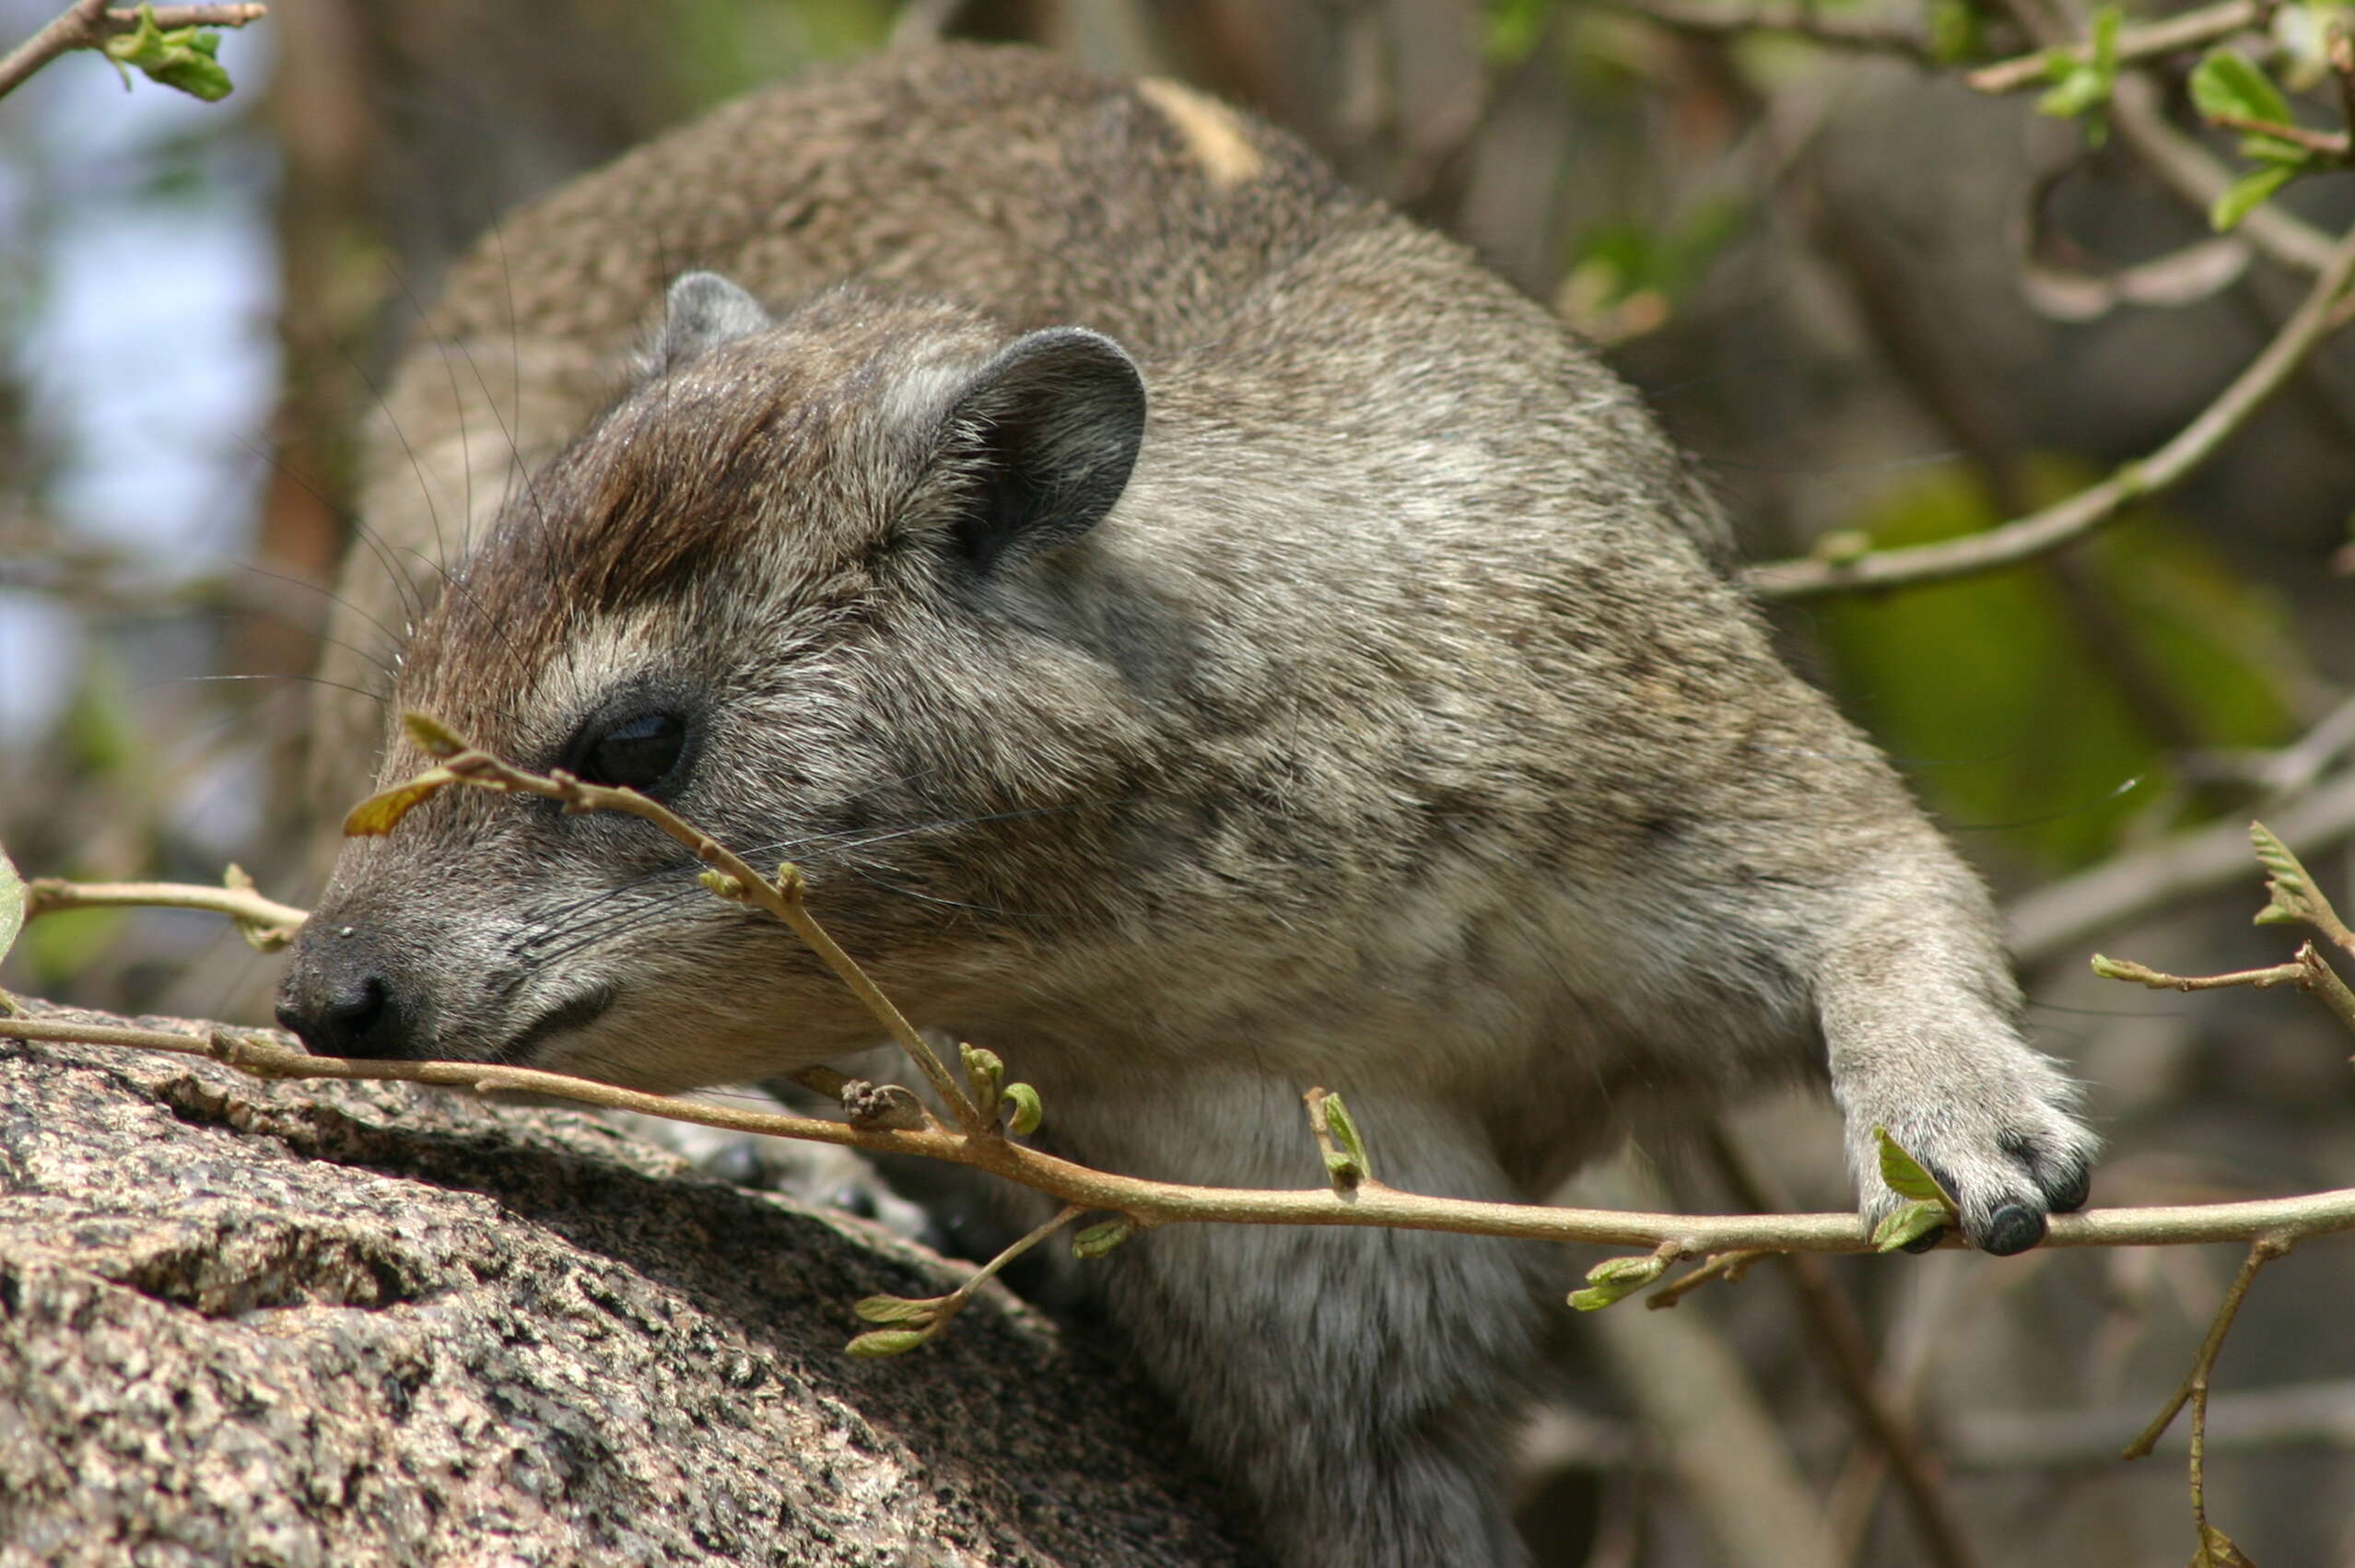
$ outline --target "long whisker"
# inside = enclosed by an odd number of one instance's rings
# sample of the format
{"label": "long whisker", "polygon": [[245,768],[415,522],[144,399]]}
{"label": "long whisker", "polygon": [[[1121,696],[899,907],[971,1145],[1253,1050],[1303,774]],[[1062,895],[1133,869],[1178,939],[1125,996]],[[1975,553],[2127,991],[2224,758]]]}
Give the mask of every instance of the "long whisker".
{"label": "long whisker", "polygon": [[[659,914],[690,897],[706,895],[697,884],[684,881],[680,885],[661,889],[647,898],[615,903],[578,923],[534,922],[534,927],[510,943],[510,951],[530,954],[536,964],[552,964],[579,952],[608,935]],[[920,834],[1122,804],[1135,797],[1086,801],[902,825],[861,837],[819,834],[773,842],[741,852],[752,857],[791,855],[805,862],[822,862],[876,844]],[[877,884],[909,897],[946,906],[1037,919],[1043,915],[991,910],[990,907],[945,899],[877,881]],[[700,869],[695,861],[686,861],[636,881],[635,887],[674,876],[684,877]],[[844,842],[811,848],[826,837],[845,838]],[[865,876],[862,867],[845,868]]]}

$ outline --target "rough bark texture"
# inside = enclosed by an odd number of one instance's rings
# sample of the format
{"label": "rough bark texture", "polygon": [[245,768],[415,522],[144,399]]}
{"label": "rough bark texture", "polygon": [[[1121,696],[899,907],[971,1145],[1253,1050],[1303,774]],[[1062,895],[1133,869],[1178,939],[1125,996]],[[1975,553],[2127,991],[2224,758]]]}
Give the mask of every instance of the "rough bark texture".
{"label": "rough bark texture", "polygon": [[956,1279],[939,1260],[861,1223],[697,1176],[680,1160],[580,1114],[500,1106],[397,1084],[264,1084],[201,1059],[0,1040],[0,1563],[111,1564],[753,1563],[899,1565],[1239,1563],[1254,1560],[1178,1454],[1152,1399],[994,1286],[926,1352],[877,1363],[843,1355],[860,1296],[940,1294]]}

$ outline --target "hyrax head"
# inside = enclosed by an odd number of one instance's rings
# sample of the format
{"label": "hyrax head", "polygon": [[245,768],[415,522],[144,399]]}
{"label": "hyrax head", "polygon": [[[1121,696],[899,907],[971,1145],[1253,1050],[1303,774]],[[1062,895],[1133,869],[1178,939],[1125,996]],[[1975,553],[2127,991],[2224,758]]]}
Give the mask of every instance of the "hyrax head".
{"label": "hyrax head", "polygon": [[[1131,358],[1108,339],[1074,328],[1012,334],[961,309],[836,292],[776,322],[734,285],[706,273],[680,279],[650,373],[555,463],[527,482],[413,634],[390,707],[423,712],[517,766],[643,790],[766,870],[788,859],[805,869],[813,912],[920,1013],[1001,987],[1060,929],[1095,919],[1065,863],[1100,852],[1101,810],[1138,768],[1137,722],[1114,673],[1065,631],[1072,577],[1084,571],[1085,535],[1122,495],[1144,433],[1144,387]],[[314,1050],[350,1056],[506,1060],[662,1090],[789,1070],[869,1042],[875,1028],[783,926],[703,889],[695,858],[649,823],[616,813],[566,814],[552,802],[452,789],[417,807],[386,838],[349,840],[282,986],[279,1017]],[[381,776],[390,784],[429,765],[395,723]]]}

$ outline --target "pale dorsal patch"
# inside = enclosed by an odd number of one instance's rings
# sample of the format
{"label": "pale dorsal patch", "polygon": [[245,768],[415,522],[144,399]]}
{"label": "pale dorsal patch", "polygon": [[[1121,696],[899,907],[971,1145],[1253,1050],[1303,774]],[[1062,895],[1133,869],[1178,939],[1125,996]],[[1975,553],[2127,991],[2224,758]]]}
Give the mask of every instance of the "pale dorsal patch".
{"label": "pale dorsal patch", "polygon": [[1224,105],[1172,80],[1147,77],[1135,84],[1140,94],[1168,120],[1213,184],[1223,188],[1256,179],[1265,172],[1266,159],[1251,142],[1244,122]]}

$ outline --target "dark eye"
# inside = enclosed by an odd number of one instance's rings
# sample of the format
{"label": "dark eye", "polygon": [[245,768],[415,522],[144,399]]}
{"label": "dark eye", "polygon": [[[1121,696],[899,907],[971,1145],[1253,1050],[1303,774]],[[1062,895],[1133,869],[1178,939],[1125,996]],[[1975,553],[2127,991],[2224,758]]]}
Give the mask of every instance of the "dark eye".
{"label": "dark eye", "polygon": [[586,782],[651,791],[676,767],[685,748],[687,731],[684,720],[674,712],[656,710],[631,714],[592,727],[576,746],[574,772]]}

